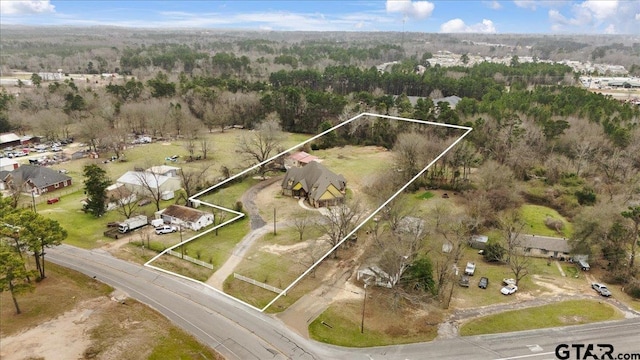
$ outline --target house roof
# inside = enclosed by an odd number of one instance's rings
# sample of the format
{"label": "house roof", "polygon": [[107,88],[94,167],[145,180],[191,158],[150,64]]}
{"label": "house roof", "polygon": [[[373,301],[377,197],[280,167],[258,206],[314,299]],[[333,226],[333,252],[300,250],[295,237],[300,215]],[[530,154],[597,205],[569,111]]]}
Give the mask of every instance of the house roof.
{"label": "house roof", "polygon": [[128,171],[116,180],[117,182],[127,184],[139,186],[147,185],[153,188],[158,188],[167,181],[169,180],[169,177],[163,175],[157,174],[152,173],[147,171]]}
{"label": "house roof", "polygon": [[174,204],[166,208],[162,213],[162,215],[167,215],[179,219],[183,221],[194,222],[198,221],[202,217],[208,214],[199,210],[184,206]]}
{"label": "house roof", "polygon": [[29,181],[34,184],[38,188],[44,188],[51,185],[57,184],[71,179],[71,177],[49,168],[30,164],[25,164],[12,171],[11,174],[17,182],[24,182]]}
{"label": "house roof", "polygon": [[[313,161],[300,168],[292,168],[288,170],[283,180],[282,185],[283,189],[291,189],[299,183],[312,200],[318,200],[328,189],[330,185],[342,191],[346,186],[346,179],[341,175],[337,175],[318,162]],[[342,197],[342,193],[333,194],[334,197]]]}
{"label": "house roof", "polygon": [[570,253],[571,249],[569,245],[567,240],[564,238],[549,237],[536,235],[522,235],[522,240],[521,247],[525,248],[540,249],[551,251],[556,251],[566,253]]}
{"label": "house roof", "polygon": [[165,174],[169,172],[174,170],[176,171],[182,169],[179,167],[177,167],[165,165],[161,165],[157,166],[153,166],[146,171],[151,172],[157,174]]}
{"label": "house roof", "polygon": [[453,95],[454,96],[450,96],[442,98],[433,99],[433,100],[434,105],[436,105],[440,102],[445,102],[449,103],[450,107],[450,108],[454,109],[459,101],[461,100],[461,98],[457,96]]}
{"label": "house roof", "polygon": [[306,164],[313,161],[317,161],[319,158],[315,156],[309,154],[303,151],[301,151],[293,154],[288,157],[299,162]]}
{"label": "house roof", "polygon": [[6,143],[18,141],[20,140],[20,137],[14,133],[2,133],[4,134],[0,134],[0,143]]}
{"label": "house roof", "polygon": [[105,189],[105,192],[107,199],[111,199],[118,200],[123,199],[128,197],[133,193],[122,183],[116,183],[109,186]]}
{"label": "house roof", "polygon": [[18,164],[18,162],[13,159],[9,158],[3,158],[5,157],[1,158],[0,159],[0,167],[1,167]]}

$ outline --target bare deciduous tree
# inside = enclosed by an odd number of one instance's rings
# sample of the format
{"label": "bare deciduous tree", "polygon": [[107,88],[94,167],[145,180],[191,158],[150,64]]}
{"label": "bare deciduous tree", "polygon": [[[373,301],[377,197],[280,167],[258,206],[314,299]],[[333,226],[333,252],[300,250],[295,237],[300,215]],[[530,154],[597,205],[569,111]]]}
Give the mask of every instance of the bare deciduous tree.
{"label": "bare deciduous tree", "polygon": [[206,182],[206,175],[212,165],[208,165],[202,165],[196,168],[183,168],[177,173],[181,180],[182,186],[185,192],[185,202],[192,196],[200,190]]}
{"label": "bare deciduous tree", "polygon": [[162,192],[160,187],[159,182],[160,175],[149,171],[136,171],[135,176],[138,181],[139,185],[144,189],[144,194],[140,195],[148,196],[152,201],[156,207],[156,211],[160,211],[160,204],[162,196]]}
{"label": "bare deciduous tree", "polygon": [[[329,242],[333,248],[334,247],[349,234],[364,216],[364,211],[361,204],[357,201],[350,201],[327,209],[328,211],[325,216],[325,221],[320,225],[329,238]],[[337,248],[333,254],[334,258],[337,258]]]}
{"label": "bare deciduous tree", "polygon": [[134,193],[129,189],[125,186],[119,186],[109,194],[108,202],[117,204],[115,210],[126,218],[129,219],[134,213],[138,206],[141,197]]}
{"label": "bare deciduous tree", "polygon": [[[238,148],[241,153],[245,154],[248,159],[253,162],[261,163],[270,158],[273,153],[278,149],[283,139],[283,133],[279,123],[277,114],[271,112],[262,123],[257,126],[256,130],[242,135],[239,140]],[[262,164],[259,168],[260,175],[264,176],[266,169],[266,164]]]}
{"label": "bare deciduous tree", "polygon": [[516,281],[516,286],[521,279],[528,275],[528,271],[530,263],[530,257],[526,255],[523,245],[522,232],[527,224],[521,220],[519,215],[515,210],[502,215],[499,220],[500,228],[503,233],[504,240],[506,244],[507,256],[507,261]]}

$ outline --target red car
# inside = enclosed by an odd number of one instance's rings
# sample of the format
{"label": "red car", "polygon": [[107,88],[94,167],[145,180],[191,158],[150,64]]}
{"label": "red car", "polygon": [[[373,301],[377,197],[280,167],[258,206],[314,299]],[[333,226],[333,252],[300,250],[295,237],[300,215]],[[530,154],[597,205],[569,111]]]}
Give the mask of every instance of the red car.
{"label": "red car", "polygon": [[47,200],[47,204],[53,204],[58,202],[59,200],[59,198],[52,198]]}

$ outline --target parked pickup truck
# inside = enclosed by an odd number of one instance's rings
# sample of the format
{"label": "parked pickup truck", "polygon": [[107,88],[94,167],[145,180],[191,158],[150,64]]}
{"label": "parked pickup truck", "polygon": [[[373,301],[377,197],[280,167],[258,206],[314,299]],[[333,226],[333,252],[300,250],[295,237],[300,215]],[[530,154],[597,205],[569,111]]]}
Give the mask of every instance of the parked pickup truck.
{"label": "parked pickup truck", "polygon": [[476,266],[474,262],[467,262],[467,263],[464,274],[467,275],[472,276],[474,275]]}

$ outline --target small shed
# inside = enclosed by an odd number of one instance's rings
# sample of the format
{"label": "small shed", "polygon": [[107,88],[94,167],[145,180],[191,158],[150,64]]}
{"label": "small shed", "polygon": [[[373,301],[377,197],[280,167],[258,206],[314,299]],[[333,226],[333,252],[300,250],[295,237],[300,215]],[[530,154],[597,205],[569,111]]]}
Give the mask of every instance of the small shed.
{"label": "small shed", "polygon": [[488,242],[488,236],[484,235],[474,235],[470,237],[469,242],[469,246],[470,246],[475,249],[483,250],[485,249]]}
{"label": "small shed", "polygon": [[19,167],[19,163],[13,159],[9,158],[3,158],[0,158],[0,171],[12,171],[18,168]]}

